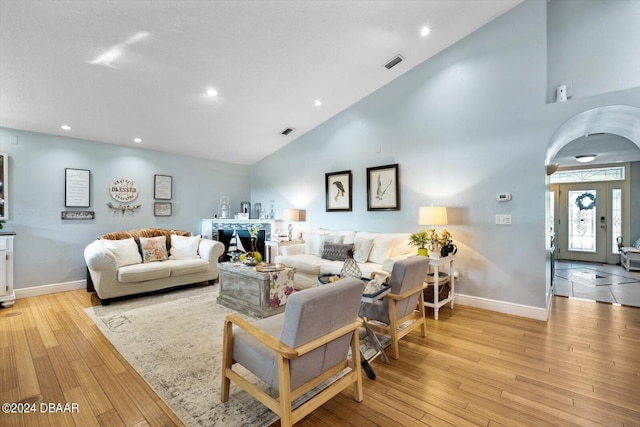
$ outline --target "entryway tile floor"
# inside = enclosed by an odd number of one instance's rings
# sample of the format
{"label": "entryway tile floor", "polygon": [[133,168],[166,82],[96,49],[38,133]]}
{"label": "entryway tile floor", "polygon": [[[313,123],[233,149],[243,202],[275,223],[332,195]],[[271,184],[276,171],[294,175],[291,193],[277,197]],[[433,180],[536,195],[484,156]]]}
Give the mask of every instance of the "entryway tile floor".
{"label": "entryway tile floor", "polygon": [[556,261],[555,266],[554,295],[578,298],[628,306],[640,307],[640,272],[636,271],[629,272],[619,265],[565,261]]}

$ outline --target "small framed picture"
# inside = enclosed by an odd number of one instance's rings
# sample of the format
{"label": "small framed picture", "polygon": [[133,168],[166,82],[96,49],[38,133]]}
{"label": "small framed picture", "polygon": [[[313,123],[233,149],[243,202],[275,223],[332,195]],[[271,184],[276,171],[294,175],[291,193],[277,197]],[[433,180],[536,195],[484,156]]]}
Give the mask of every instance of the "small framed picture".
{"label": "small framed picture", "polygon": [[82,169],[65,168],[65,207],[81,207],[85,208],[90,207],[90,171]]}
{"label": "small framed picture", "polygon": [[326,180],[326,212],[352,211],[352,175],[350,170],[348,171],[334,172],[325,174]]}
{"label": "small framed picture", "polygon": [[400,191],[398,173],[399,165],[396,164],[367,168],[367,211],[390,210],[400,210]]}
{"label": "small framed picture", "polygon": [[155,174],[154,177],[154,199],[159,200],[172,200],[172,176],[164,175],[159,175]]}
{"label": "small framed picture", "polygon": [[154,216],[172,216],[172,203],[170,202],[155,202],[154,205]]}

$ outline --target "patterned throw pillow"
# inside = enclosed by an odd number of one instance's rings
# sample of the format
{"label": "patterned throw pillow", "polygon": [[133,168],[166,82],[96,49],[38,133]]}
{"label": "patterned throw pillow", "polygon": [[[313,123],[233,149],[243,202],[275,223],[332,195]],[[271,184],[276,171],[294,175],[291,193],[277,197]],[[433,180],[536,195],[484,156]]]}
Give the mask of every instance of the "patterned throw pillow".
{"label": "patterned throw pillow", "polygon": [[334,244],[325,242],[321,258],[329,260],[338,261],[344,261],[347,256],[347,250],[353,249],[353,244]]}
{"label": "patterned throw pillow", "polygon": [[368,259],[373,246],[373,239],[363,239],[359,238],[355,239],[354,248],[354,258],[357,263],[365,263]]}
{"label": "patterned throw pillow", "polygon": [[167,259],[166,240],[166,236],[159,236],[157,237],[146,238],[142,237],[140,239],[140,246],[141,246],[143,262],[145,263],[157,261],[162,261]]}

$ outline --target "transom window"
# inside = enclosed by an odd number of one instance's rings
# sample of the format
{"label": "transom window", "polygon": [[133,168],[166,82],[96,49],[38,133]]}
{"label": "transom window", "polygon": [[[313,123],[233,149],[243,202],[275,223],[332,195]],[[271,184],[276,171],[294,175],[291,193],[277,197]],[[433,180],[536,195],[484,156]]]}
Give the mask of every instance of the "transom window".
{"label": "transom window", "polygon": [[617,167],[593,168],[589,169],[561,170],[557,171],[550,176],[550,183],[554,184],[561,183],[589,182],[604,181],[610,181],[625,180],[625,166],[619,166]]}

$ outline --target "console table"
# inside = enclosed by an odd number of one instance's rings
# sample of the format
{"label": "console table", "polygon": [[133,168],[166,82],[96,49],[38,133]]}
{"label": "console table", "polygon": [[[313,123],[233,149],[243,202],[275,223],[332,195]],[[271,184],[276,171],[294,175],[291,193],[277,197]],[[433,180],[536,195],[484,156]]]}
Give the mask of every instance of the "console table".
{"label": "console table", "polygon": [[[453,273],[452,266],[455,259],[455,255],[450,255],[446,257],[429,257],[429,265],[433,267],[434,287],[434,302],[424,302],[424,306],[429,307],[434,309],[434,319],[438,321],[439,308],[450,302],[452,310],[454,306],[455,294],[455,279]],[[450,284],[450,292],[448,297],[441,300],[439,300],[439,284],[440,278],[439,271],[441,266],[449,266],[447,271]]]}

